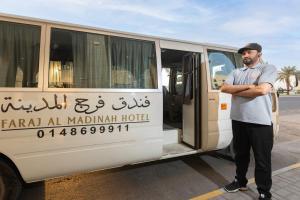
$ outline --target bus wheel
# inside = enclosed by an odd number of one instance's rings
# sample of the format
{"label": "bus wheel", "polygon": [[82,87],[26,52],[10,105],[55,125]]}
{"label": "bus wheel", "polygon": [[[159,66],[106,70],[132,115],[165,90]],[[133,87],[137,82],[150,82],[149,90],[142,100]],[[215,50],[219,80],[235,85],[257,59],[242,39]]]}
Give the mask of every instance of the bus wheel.
{"label": "bus wheel", "polygon": [[15,172],[6,162],[1,159],[0,160],[0,199],[14,200],[19,198],[20,195],[22,191],[22,183],[19,178],[17,174]]}

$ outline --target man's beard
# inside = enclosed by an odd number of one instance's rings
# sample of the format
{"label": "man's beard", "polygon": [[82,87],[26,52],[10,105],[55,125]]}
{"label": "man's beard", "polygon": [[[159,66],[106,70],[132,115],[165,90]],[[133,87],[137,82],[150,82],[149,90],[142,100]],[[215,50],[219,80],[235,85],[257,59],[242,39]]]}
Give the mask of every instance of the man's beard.
{"label": "man's beard", "polygon": [[244,58],[243,61],[244,64],[248,66],[249,65],[253,64],[254,62],[254,60],[250,58]]}

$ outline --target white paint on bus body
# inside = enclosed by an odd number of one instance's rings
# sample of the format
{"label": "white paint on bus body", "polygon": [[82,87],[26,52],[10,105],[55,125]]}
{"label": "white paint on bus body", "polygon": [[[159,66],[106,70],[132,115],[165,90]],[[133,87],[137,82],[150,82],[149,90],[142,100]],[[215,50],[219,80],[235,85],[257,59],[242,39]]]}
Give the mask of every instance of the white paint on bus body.
{"label": "white paint on bus body", "polygon": [[[231,143],[232,137],[232,125],[230,117],[231,101],[231,94],[228,94],[220,92],[219,95],[218,117],[218,118],[219,138],[217,146],[217,149],[221,149],[225,148]],[[224,108],[222,110],[222,105],[220,104],[224,104],[225,107],[226,104],[226,109]]]}
{"label": "white paint on bus body", "polygon": [[91,171],[102,168],[109,168],[137,162],[159,159],[162,155],[163,136],[162,131],[162,103],[160,93],[67,93],[62,92],[52,93],[24,92],[6,93],[2,92],[0,101],[1,109],[0,117],[1,121],[1,128],[0,141],[1,151],[13,160],[25,181],[30,182],[65,175],[80,171]]}

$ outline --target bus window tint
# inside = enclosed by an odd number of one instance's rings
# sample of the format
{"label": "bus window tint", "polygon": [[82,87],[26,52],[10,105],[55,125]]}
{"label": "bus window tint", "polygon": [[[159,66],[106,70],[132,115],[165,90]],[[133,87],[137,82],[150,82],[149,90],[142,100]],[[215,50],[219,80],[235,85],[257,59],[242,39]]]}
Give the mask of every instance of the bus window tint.
{"label": "bus window tint", "polygon": [[220,88],[227,77],[235,68],[235,63],[234,54],[230,52],[226,52],[214,50],[208,50],[208,55],[210,72],[212,89],[218,89]]}
{"label": "bus window tint", "polygon": [[108,88],[110,80],[109,78],[110,70],[108,58],[107,37],[102,35],[90,34],[82,32],[70,31],[68,30],[52,29],[51,36],[50,54],[49,75],[49,87],[72,88]]}
{"label": "bus window tint", "polygon": [[236,67],[238,68],[242,68],[244,66],[243,62],[242,55],[238,53],[234,53],[234,55],[236,63]]}
{"label": "bus window tint", "polygon": [[49,87],[70,88],[157,88],[157,76],[155,46],[154,42],[143,41],[139,40],[81,32],[57,29],[52,29],[51,36],[49,74]]}
{"label": "bus window tint", "polygon": [[40,46],[40,41],[41,27],[32,25],[28,25],[10,22],[0,21],[0,71],[1,69],[0,78],[0,87],[38,87],[39,58]]}
{"label": "bus window tint", "polygon": [[157,88],[157,75],[155,43],[153,42],[122,38],[118,37],[110,37],[109,48],[111,49],[110,54],[111,66],[112,74],[111,81],[112,79],[111,86],[113,88]]}

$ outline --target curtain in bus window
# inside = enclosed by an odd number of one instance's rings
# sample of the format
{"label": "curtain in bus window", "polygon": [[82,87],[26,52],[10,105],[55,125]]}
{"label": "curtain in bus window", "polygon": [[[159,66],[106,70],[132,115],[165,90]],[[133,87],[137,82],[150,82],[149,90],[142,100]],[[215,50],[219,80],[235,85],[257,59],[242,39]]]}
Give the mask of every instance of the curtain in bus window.
{"label": "curtain in bus window", "polygon": [[74,87],[79,88],[109,88],[109,81],[110,83],[109,74],[110,72],[106,47],[105,36],[93,34],[89,34],[78,32],[74,32],[76,33],[72,33],[72,42],[74,69],[74,78],[73,76],[74,83]]}
{"label": "curtain in bus window", "polygon": [[154,42],[136,40],[117,37],[113,37],[97,34],[58,29],[51,29],[50,57],[49,72],[49,87],[96,88],[157,88],[157,71],[155,45]]}
{"label": "curtain in bus window", "polygon": [[87,71],[89,79],[88,80],[88,84],[90,87],[97,88],[109,88],[110,79],[109,77],[110,67],[108,61],[107,50],[107,46],[105,40],[105,36],[92,34],[87,34],[87,64],[88,68]]}
{"label": "curtain in bus window", "polygon": [[72,42],[72,46],[73,66],[73,73],[74,71],[73,78],[73,82],[74,80],[72,87],[76,88],[80,88],[85,87],[88,85],[86,84],[87,78],[84,72],[85,72],[85,68],[86,48],[86,34],[79,32],[73,32],[71,34]]}
{"label": "curtain in bus window", "polygon": [[155,47],[154,43],[150,42],[127,39],[116,37],[110,37],[111,51],[112,75],[112,88],[157,88],[156,64]]}
{"label": "curtain in bus window", "polygon": [[74,67],[73,66],[72,45],[72,41],[71,32],[58,29],[52,29],[51,32],[50,56],[49,69],[48,76],[49,74],[49,87],[67,87],[65,88],[73,87],[73,76],[74,72],[73,71]]}
{"label": "curtain in bus window", "polygon": [[40,46],[40,33],[41,29],[37,26],[17,24],[17,23],[4,22],[0,22],[0,67],[1,71],[0,76],[0,87],[37,87],[38,81],[39,54]]}
{"label": "curtain in bus window", "polygon": [[49,87],[78,88],[108,88],[110,79],[109,76],[109,66],[107,52],[107,36],[86,33],[59,29],[52,29],[51,32],[50,57],[49,70]]}

